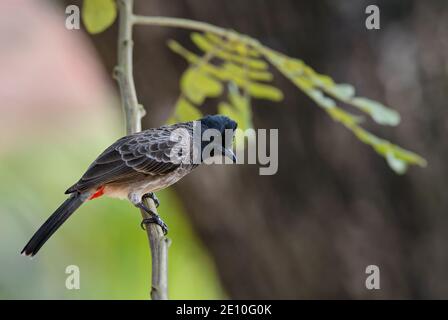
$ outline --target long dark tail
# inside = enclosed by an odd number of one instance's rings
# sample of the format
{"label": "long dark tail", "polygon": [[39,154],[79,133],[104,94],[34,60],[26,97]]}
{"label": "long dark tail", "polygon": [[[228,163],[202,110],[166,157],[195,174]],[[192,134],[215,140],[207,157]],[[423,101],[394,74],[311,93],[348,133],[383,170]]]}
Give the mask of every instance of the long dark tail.
{"label": "long dark tail", "polygon": [[62,203],[58,209],[53,213],[37,231],[26,245],[22,251],[22,255],[30,256],[30,257],[34,256],[45,243],[53,234],[81,205],[85,200],[85,194],[73,193],[66,201]]}

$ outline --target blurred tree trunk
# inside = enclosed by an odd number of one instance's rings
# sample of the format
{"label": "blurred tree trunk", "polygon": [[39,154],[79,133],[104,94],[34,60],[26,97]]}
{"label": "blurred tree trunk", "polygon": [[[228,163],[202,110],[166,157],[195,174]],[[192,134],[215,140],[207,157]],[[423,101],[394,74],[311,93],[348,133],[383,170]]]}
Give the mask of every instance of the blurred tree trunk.
{"label": "blurred tree trunk", "polygon": [[[279,128],[279,172],[273,176],[260,176],[255,165],[202,167],[176,185],[196,230],[211,253],[228,294],[234,298],[448,298],[448,281],[445,276],[448,265],[448,225],[447,168],[447,145],[444,141],[448,129],[446,117],[448,48],[446,44],[448,13],[446,1],[377,1],[381,12],[381,30],[367,31],[364,25],[368,1],[296,1],[218,1],[187,0],[181,1],[137,0],[135,11],[140,14],[174,16],[206,21],[251,35],[273,48],[302,59],[318,71],[332,76],[339,82],[353,83],[360,94],[386,103],[402,112],[402,124],[396,129],[381,128],[377,133],[424,155],[429,161],[428,169],[412,168],[406,176],[396,176],[380,157],[357,140],[340,125],[330,120],[324,112],[280,76],[275,77],[287,96],[280,104],[254,101],[254,121],[257,128]],[[135,76],[139,99],[148,111],[144,126],[159,126],[167,120],[179,93],[178,79],[187,64],[165,47],[166,39],[175,38],[188,46],[188,32],[163,28],[138,26],[135,35]],[[92,39],[109,73],[116,61],[116,26]],[[379,265],[381,272],[381,291],[365,289],[366,267],[372,264]],[[202,111],[214,114],[214,104],[210,104]]]}

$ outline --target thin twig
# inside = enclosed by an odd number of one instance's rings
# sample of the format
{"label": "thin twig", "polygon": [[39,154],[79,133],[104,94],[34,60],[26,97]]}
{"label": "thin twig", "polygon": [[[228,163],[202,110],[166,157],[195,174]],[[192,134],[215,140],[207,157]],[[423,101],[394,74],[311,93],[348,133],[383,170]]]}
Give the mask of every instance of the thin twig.
{"label": "thin twig", "polygon": [[167,17],[133,15],[134,24],[147,25],[151,25],[165,27],[171,27],[212,33],[216,35],[230,39],[234,38],[241,42],[254,47],[262,47],[259,41],[253,38],[246,35],[240,34],[233,30],[220,27],[207,23],[188,19]]}
{"label": "thin twig", "polygon": [[[119,15],[118,54],[118,63],[114,71],[114,75],[119,85],[122,104],[126,119],[126,128],[127,134],[130,134],[141,131],[141,119],[145,114],[144,108],[138,102],[133,76],[133,62],[132,64],[133,51],[132,28],[136,17],[132,14],[133,0],[117,0]],[[169,240],[165,237],[161,227],[156,224],[149,224],[146,228],[148,238],[151,250],[152,262],[152,274],[151,297],[154,300],[164,300],[168,299],[167,289],[168,253]],[[157,214],[157,210],[153,201],[150,198],[145,204],[154,212]],[[149,214],[142,210],[141,211],[143,219],[150,218]]]}
{"label": "thin twig", "polygon": [[229,30],[219,27],[203,22],[186,19],[180,18],[163,17],[153,16],[146,16],[134,15],[134,24],[153,25],[165,27],[173,27],[206,32],[210,32],[219,35],[224,36],[228,36]]}

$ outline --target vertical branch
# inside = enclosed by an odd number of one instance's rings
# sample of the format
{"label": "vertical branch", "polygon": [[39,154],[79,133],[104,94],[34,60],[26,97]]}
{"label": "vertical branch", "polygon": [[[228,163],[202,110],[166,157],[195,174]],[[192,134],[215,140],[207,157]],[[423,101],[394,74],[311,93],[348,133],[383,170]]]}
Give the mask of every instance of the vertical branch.
{"label": "vertical branch", "polygon": [[[119,15],[118,56],[118,63],[114,70],[114,75],[119,85],[122,104],[126,119],[126,128],[127,134],[130,134],[141,131],[141,119],[145,114],[144,108],[138,102],[133,76],[133,62],[132,64],[133,50],[132,30],[135,19],[132,12],[133,4],[133,0],[119,0],[117,3]],[[161,227],[156,224],[149,224],[146,229],[151,251],[152,261],[152,274],[151,297],[154,300],[164,300],[168,299],[167,288],[167,274],[168,240],[164,235]],[[149,199],[146,204],[153,212],[157,213],[155,205],[153,201]],[[142,218],[151,218],[145,211],[141,210]]]}

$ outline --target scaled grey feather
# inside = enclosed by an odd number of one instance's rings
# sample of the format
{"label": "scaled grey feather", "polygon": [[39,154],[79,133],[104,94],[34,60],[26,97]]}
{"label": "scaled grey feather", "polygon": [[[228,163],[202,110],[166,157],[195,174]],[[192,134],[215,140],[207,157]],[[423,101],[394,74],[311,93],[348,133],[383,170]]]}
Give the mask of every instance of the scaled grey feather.
{"label": "scaled grey feather", "polygon": [[184,165],[178,162],[174,164],[170,158],[173,147],[179,142],[170,140],[170,137],[173,131],[179,128],[186,128],[192,138],[193,132],[193,126],[192,122],[187,122],[174,125],[150,129],[124,137],[118,140],[104,151],[89,167],[80,180],[66,191],[66,193],[81,192],[110,183],[120,183],[150,175],[164,175]]}

